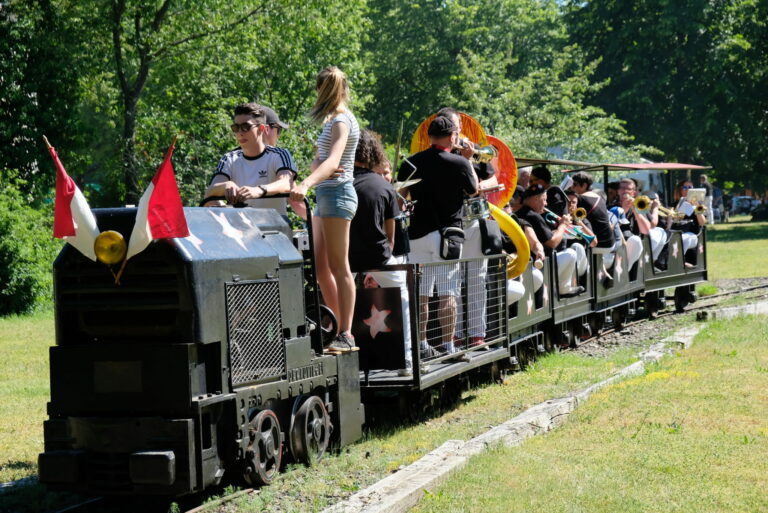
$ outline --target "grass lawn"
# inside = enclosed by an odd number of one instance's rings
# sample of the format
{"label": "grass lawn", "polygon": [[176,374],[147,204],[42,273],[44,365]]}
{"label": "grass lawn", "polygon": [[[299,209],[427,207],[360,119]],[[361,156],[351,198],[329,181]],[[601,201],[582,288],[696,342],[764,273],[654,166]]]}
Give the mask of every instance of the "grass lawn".
{"label": "grass lawn", "polygon": [[498,449],[475,458],[436,492],[428,495],[414,512],[498,512],[535,511],[558,512],[749,512],[768,511],[768,367],[768,316],[710,323],[697,337],[693,347],[661,363],[645,375],[611,386],[592,396],[562,428],[546,436],[535,438],[516,448]]}
{"label": "grass lawn", "polygon": [[707,249],[708,277],[711,282],[719,279],[763,277],[768,275],[768,222],[750,222],[746,216],[737,216],[733,222],[725,224],[718,224],[707,227],[708,248]]}
{"label": "grass lawn", "polygon": [[43,438],[42,423],[46,416],[46,404],[49,399],[48,358],[48,348],[54,344],[54,325],[52,312],[48,311],[29,316],[0,318],[0,483],[36,474],[37,468],[37,454],[43,450]]}

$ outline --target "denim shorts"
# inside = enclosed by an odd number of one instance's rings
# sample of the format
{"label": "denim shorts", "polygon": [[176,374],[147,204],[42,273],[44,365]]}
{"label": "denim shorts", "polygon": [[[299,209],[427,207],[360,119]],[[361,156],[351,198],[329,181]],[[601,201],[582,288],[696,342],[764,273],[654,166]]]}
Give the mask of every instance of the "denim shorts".
{"label": "denim shorts", "polygon": [[352,220],[355,214],[358,203],[357,195],[352,181],[331,185],[325,185],[316,188],[316,206],[313,213],[316,217],[331,217]]}

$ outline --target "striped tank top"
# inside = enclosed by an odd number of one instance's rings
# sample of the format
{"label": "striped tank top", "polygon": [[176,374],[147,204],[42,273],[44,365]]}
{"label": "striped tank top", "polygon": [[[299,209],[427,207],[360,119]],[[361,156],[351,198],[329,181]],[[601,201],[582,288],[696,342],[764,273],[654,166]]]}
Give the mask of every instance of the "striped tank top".
{"label": "striped tank top", "polygon": [[331,144],[331,132],[332,128],[335,123],[343,123],[347,125],[349,129],[349,133],[344,151],[342,155],[339,167],[344,170],[339,177],[325,180],[317,185],[318,187],[327,186],[332,186],[346,182],[352,182],[353,178],[355,155],[360,133],[359,126],[355,117],[350,111],[345,111],[332,118],[324,124],[322,132],[317,141],[319,159],[323,161],[327,159],[330,152]]}

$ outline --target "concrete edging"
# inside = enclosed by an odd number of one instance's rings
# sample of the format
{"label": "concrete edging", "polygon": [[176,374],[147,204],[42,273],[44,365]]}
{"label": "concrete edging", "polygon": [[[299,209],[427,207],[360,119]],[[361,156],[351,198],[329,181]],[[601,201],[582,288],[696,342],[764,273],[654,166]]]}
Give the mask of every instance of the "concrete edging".
{"label": "concrete edging", "polygon": [[[404,513],[417,504],[427,491],[431,491],[448,479],[451,472],[465,466],[470,458],[494,446],[517,446],[528,438],[555,429],[565,422],[570,414],[594,392],[623,379],[644,374],[646,363],[656,362],[677,350],[689,348],[703,324],[682,329],[639,354],[640,360],[626,367],[614,375],[598,383],[565,397],[546,401],[532,407],[510,420],[468,441],[450,440],[415,462],[341,502],[327,508],[321,513]],[[768,313],[768,301],[754,304],[711,311],[709,319],[731,318],[741,315]]]}

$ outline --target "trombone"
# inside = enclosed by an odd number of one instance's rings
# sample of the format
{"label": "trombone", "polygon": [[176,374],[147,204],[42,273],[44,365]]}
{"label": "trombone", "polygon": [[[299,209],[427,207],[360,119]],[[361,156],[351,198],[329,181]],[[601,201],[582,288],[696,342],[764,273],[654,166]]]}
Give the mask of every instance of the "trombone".
{"label": "trombone", "polygon": [[673,220],[677,220],[681,219],[686,216],[682,212],[678,212],[674,210],[661,206],[658,207],[659,212],[658,215],[664,217],[672,218]]}

